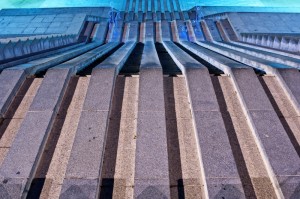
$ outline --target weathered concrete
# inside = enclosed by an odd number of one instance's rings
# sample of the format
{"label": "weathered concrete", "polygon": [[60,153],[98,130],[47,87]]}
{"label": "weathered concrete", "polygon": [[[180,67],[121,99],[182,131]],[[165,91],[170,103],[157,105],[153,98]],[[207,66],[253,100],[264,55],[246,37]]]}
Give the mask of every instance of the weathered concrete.
{"label": "weathered concrete", "polygon": [[137,140],[135,165],[135,178],[134,197],[141,198],[155,197],[156,198],[170,198],[169,172],[167,144],[166,129],[164,106],[163,83],[162,70],[157,53],[153,42],[146,42],[142,58],[140,74],[138,111],[137,132]]}
{"label": "weathered concrete", "polygon": [[[106,140],[106,132],[110,114],[111,98],[113,94],[114,86],[116,75],[125,62],[134,47],[134,43],[128,43],[123,46],[111,56],[94,68],[81,114],[72,150],[67,168],[62,190],[63,190],[59,198],[68,198],[64,194],[65,190],[66,192],[74,186],[85,186],[84,184],[78,185],[70,179],[77,178],[85,179],[85,183],[94,183],[94,180],[98,179],[101,174],[104,148]],[[99,189],[99,185],[97,186],[92,186],[89,191],[92,197],[98,195]],[[95,101],[95,96],[99,100]]]}
{"label": "weathered concrete", "polygon": [[[240,179],[227,135],[223,120],[221,116],[220,110],[214,90],[207,68],[199,63],[174,44],[170,42],[165,42],[166,47],[172,56],[181,67],[185,74],[190,98],[195,127],[197,134],[197,140],[199,148],[199,154],[202,159],[201,162],[203,173],[206,189],[204,192],[208,197],[237,197],[241,198],[245,197]],[[226,186],[225,190],[222,189]]]}

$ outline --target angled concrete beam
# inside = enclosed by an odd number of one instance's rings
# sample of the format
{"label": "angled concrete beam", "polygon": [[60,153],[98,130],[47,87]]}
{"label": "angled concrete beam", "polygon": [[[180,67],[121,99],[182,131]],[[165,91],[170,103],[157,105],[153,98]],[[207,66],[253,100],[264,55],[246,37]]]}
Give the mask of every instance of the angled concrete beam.
{"label": "angled concrete beam", "polygon": [[168,156],[166,130],[164,99],[162,68],[153,42],[148,41],[145,44],[144,50],[141,62],[139,89],[138,118],[137,125],[137,140],[135,166],[135,175],[134,198],[170,198],[170,190],[169,173]]}
{"label": "angled concrete beam", "polygon": [[105,148],[106,136],[109,120],[111,108],[111,100],[113,96],[116,77],[126,61],[135,46],[135,42],[127,42],[113,54],[93,69],[92,75],[83,107],[71,154],[68,164],[60,198],[64,199],[69,197],[68,193],[76,191],[81,192],[85,191],[89,193],[89,198],[95,198],[99,197],[99,189],[101,185],[100,180],[103,162],[103,156]]}

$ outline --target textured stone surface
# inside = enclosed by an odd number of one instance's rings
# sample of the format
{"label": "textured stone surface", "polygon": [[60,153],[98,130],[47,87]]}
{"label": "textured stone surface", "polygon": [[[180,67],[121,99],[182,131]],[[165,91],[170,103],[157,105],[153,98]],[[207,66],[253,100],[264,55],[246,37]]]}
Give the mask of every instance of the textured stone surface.
{"label": "textured stone surface", "polygon": [[163,87],[162,70],[158,69],[145,69],[147,70],[142,70],[140,73],[139,104],[139,111],[162,111],[164,110],[164,106]]}
{"label": "textured stone surface", "polygon": [[25,75],[24,71],[16,70],[5,70],[1,73],[0,78],[0,112],[2,119],[4,116],[4,115],[8,108],[14,96],[17,92],[19,88],[25,79]]}
{"label": "textured stone surface", "polygon": [[166,199],[170,198],[170,191],[168,179],[163,179],[143,180],[137,180],[136,178],[135,183],[134,197],[138,199]]}
{"label": "textured stone surface", "polygon": [[69,180],[65,180],[64,183],[61,194],[59,198],[62,199],[93,199],[97,197],[98,185],[98,179],[67,179]]}
{"label": "textured stone surface", "polygon": [[47,72],[45,77],[31,105],[29,110],[32,111],[55,111],[61,100],[63,96],[63,92],[67,85],[68,81],[70,77],[70,70],[68,69],[52,69]]}
{"label": "textured stone surface", "polygon": [[256,75],[252,69],[232,69],[232,72],[234,76],[238,86],[242,94],[247,107],[250,110],[273,110],[273,108],[266,95],[263,90],[262,86],[260,84]]}
{"label": "textured stone surface", "polygon": [[135,173],[135,179],[157,179],[168,178],[168,159],[164,158],[168,156],[167,151],[167,146],[165,124],[165,116],[163,111],[155,112],[140,112],[140,110],[138,114],[137,137],[136,162]]}
{"label": "textured stone surface", "polygon": [[68,165],[65,179],[74,178],[97,178],[100,174],[100,167],[102,163],[102,154],[104,149],[106,128],[108,119],[108,111],[82,111],[81,115],[73,146]]}
{"label": "textured stone surface", "polygon": [[[8,178],[29,178],[32,171],[37,165],[36,164],[38,160],[37,158],[39,151],[43,146],[45,138],[49,132],[50,123],[52,119],[52,112],[28,112],[18,132],[15,139],[12,144],[11,148],[8,153],[1,167],[0,172],[1,176]],[[28,142],[24,142],[25,139]]]}

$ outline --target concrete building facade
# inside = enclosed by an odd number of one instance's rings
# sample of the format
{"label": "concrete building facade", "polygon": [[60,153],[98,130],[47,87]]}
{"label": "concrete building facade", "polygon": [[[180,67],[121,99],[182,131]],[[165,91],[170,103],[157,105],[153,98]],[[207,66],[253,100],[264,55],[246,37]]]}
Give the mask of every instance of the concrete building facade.
{"label": "concrete building facade", "polygon": [[181,10],[178,1],[169,1],[170,6],[163,5],[168,1],[152,1],[144,7],[142,1],[127,1],[124,11],[105,7],[81,8],[9,9],[0,10],[0,188],[0,198],[76,198],[80,199],[111,198],[217,198],[284,198],[293,199],[300,198],[300,74],[300,14],[282,9],[280,13],[268,8],[259,12],[239,11],[237,7],[195,7],[189,10]]}

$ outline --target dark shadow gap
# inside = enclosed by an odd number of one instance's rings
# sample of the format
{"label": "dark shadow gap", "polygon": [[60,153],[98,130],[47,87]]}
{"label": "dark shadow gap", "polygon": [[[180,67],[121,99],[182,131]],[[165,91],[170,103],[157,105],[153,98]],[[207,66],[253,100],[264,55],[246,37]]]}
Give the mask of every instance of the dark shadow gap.
{"label": "dark shadow gap", "polygon": [[92,70],[98,65],[110,56],[120,48],[124,43],[120,43],[120,44],[110,50],[109,51],[109,52],[105,54],[96,60],[91,64],[83,69],[77,72],[77,75],[82,76],[90,75],[92,74]]}
{"label": "dark shadow gap", "polygon": [[113,193],[115,180],[114,178],[116,165],[119,137],[121,117],[121,113],[124,94],[125,81],[126,77],[117,77],[116,79],[111,108],[110,109],[110,117],[107,131],[107,135],[104,154],[103,163],[101,174],[101,183],[100,198],[113,198]]}
{"label": "dark shadow gap", "polygon": [[139,74],[141,62],[142,57],[144,48],[144,44],[139,42],[139,44],[138,42],[130,55],[126,61],[120,72],[120,75],[132,75]]}
{"label": "dark shadow gap", "polygon": [[179,43],[175,43],[176,45],[188,54],[193,58],[203,65],[208,68],[210,74],[218,75],[223,74],[224,74],[224,72],[211,64],[208,62],[204,60],[184,47],[180,44]]}
{"label": "dark shadow gap", "polygon": [[280,109],[276,102],[263,78],[264,77],[259,76],[258,78],[263,88],[275,111],[289,138],[299,157],[300,157],[300,146],[297,140],[288,123],[280,110]]}
{"label": "dark shadow gap", "polygon": [[172,58],[164,47],[163,44],[159,43],[155,43],[156,50],[161,64],[162,66],[164,76],[165,75],[174,76],[183,74],[182,73],[182,72],[176,64]]}
{"label": "dark shadow gap", "polygon": [[35,176],[30,186],[28,194],[26,199],[37,199],[39,198],[44,186],[47,186],[47,182],[51,184],[51,179],[45,179],[50,166],[51,161],[53,157],[57,143],[59,139],[63,125],[65,121],[68,109],[71,103],[79,78],[74,76],[70,81],[67,88],[60,107],[53,124],[43,152],[39,163],[37,169]]}
{"label": "dark shadow gap", "polygon": [[[36,77],[40,77],[40,78],[44,77],[47,71],[52,68],[60,64],[62,64],[76,58],[77,57],[78,57],[95,49],[99,47],[104,45],[105,44],[100,44],[102,45],[96,46],[93,48],[85,52],[81,53],[74,57],[67,59],[64,60],[60,62],[59,63],[54,65],[41,70],[37,70],[36,74],[35,75]],[[61,52],[63,53],[59,53],[57,54],[62,54],[66,52]]]}
{"label": "dark shadow gap", "polygon": [[[173,77],[164,77],[164,91],[165,107],[166,125],[168,153],[169,171],[169,176],[171,188],[171,198],[175,197],[181,199],[185,199],[185,194],[182,176],[182,169],[180,153],[179,140],[177,125],[177,121],[175,107],[175,101],[173,81]],[[178,187],[175,190],[174,187]]]}
{"label": "dark shadow gap", "polygon": [[211,78],[216,95],[222,117],[229,140],[232,151],[240,178],[242,183],[246,198],[250,199],[257,198],[255,192],[246,164],[245,160],[243,156],[237,136],[234,127],[233,122],[229,113],[227,110],[227,106],[221,86],[218,77],[212,76],[211,77]]}

